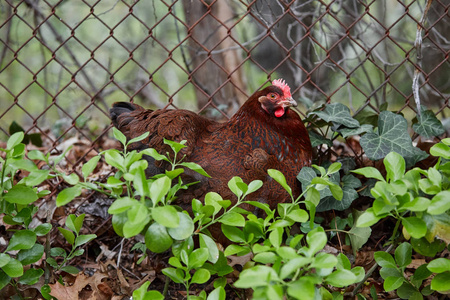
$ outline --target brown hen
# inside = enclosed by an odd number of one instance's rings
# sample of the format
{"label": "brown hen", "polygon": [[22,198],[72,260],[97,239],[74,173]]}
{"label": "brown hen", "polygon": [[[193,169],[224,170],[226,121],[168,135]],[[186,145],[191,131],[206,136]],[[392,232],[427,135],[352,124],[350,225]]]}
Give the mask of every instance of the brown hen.
{"label": "brown hen", "polygon": [[[123,102],[115,103],[110,111],[112,122],[129,140],[150,131],[149,137],[142,141],[131,145],[133,149],[141,150],[150,147],[163,154],[172,152],[163,142],[163,138],[179,142],[186,139],[186,147],[180,153],[180,158],[185,155],[184,161],[195,162],[204,168],[211,178],[186,170],[183,181],[200,181],[178,196],[183,203],[189,204],[193,198],[202,199],[207,192],[212,191],[219,193],[224,199],[237,200],[226,185],[233,176],[239,176],[247,183],[258,178],[264,182],[262,188],[245,199],[267,203],[272,207],[289,199],[288,193],[267,174],[267,169],[277,169],[285,175],[287,182],[292,188],[294,196],[299,196],[301,188],[296,176],[302,167],[311,165],[312,149],[308,133],[299,115],[288,108],[298,105],[291,97],[290,88],[283,80],[274,80],[271,85],[253,94],[233,116],[226,123],[219,123],[186,110],[147,110],[133,103]],[[149,162],[148,176],[162,172],[169,166],[148,158]]]}

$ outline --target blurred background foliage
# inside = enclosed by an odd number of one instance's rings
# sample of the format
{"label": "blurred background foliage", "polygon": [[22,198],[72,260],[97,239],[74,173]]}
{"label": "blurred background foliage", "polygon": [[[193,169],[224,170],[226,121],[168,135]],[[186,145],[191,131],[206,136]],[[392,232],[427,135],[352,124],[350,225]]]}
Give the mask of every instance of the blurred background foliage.
{"label": "blurred background foliage", "polygon": [[[185,108],[220,120],[231,116],[252,93],[274,79],[283,77],[292,88],[294,97],[302,104],[299,109],[304,114],[326,103],[345,103],[353,114],[360,117],[366,113],[377,113],[387,105],[389,110],[400,110],[410,122],[416,113],[412,85],[415,69],[420,70],[419,82],[421,103],[431,109],[445,124],[449,114],[450,75],[449,52],[450,15],[448,1],[389,0],[369,1],[345,0],[310,1],[172,0],[131,1],[105,0],[62,1],[52,0],[5,0],[0,3],[0,140],[6,140],[13,120],[28,133],[39,133],[53,146],[60,140],[76,134],[93,141],[107,129],[110,123],[107,111],[113,102],[130,100],[149,108]],[[426,18],[422,21],[427,3],[431,3]],[[422,37],[422,45],[418,48],[417,37]]]}

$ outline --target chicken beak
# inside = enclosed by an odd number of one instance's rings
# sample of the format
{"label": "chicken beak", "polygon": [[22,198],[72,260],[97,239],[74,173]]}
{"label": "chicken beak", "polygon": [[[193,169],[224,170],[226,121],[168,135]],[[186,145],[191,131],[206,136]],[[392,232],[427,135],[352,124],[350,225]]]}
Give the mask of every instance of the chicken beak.
{"label": "chicken beak", "polygon": [[281,101],[278,103],[280,104],[284,107],[297,107],[297,102],[291,97],[287,98],[285,98]]}

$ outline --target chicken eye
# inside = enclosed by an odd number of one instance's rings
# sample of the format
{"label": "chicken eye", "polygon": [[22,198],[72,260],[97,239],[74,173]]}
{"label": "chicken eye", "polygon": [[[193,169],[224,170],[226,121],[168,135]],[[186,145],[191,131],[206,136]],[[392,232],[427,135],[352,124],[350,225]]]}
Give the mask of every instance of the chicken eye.
{"label": "chicken eye", "polygon": [[275,99],[276,97],[276,95],[272,93],[273,94],[271,94],[268,96],[272,99]]}

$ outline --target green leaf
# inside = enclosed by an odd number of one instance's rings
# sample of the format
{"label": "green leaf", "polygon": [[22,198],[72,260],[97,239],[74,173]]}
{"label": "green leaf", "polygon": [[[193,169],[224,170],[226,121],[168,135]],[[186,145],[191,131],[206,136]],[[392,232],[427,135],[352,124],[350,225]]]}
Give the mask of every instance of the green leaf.
{"label": "green leaf", "polygon": [[127,171],[125,167],[124,159],[122,155],[118,150],[114,149],[110,149],[105,151],[104,150],[104,154],[105,160],[107,164],[112,166],[125,173]]}
{"label": "green leaf", "polygon": [[388,253],[381,251],[379,251],[374,253],[374,258],[375,260],[378,264],[379,265],[384,268],[391,268],[396,269],[397,267],[395,262],[392,256]]}
{"label": "green leaf", "polygon": [[85,244],[91,241],[97,237],[95,234],[89,234],[87,235],[80,235],[76,237],[74,246],[77,247]]}
{"label": "green leaf", "polygon": [[36,243],[30,249],[26,249],[20,250],[17,256],[17,259],[24,265],[29,265],[38,261],[43,257],[44,251],[44,246]]}
{"label": "green leaf", "polygon": [[356,282],[356,276],[351,271],[343,269],[339,270],[336,270],[326,277],[326,282],[336,287],[343,287],[349,285],[350,285]]}
{"label": "green leaf", "polygon": [[324,248],[327,242],[327,238],[323,228],[322,227],[318,227],[307,233],[306,240],[309,246],[309,253],[311,257],[313,255]]}
{"label": "green leaf", "polygon": [[222,207],[219,203],[219,201],[222,201],[223,199],[218,193],[212,192],[208,192],[205,196],[205,197],[204,201],[205,205],[212,205],[210,206],[214,207],[214,215],[218,213],[222,208]]}
{"label": "green leaf", "polygon": [[162,270],[162,273],[167,276],[173,281],[176,283],[183,283],[184,281],[184,272],[180,269],[168,268],[166,268]]}
{"label": "green leaf", "polygon": [[280,273],[280,279],[285,279],[292,274],[293,274],[298,271],[298,270],[311,262],[311,258],[307,258],[302,256],[298,256],[298,257],[292,259],[288,261],[282,266],[279,275]]}
{"label": "green leaf", "polygon": [[228,185],[229,188],[239,199],[244,193],[239,186],[238,182],[239,183],[243,183],[242,179],[240,177],[234,176],[229,180]]}
{"label": "green leaf", "polygon": [[404,278],[402,277],[398,277],[390,276],[386,278],[385,279],[383,285],[384,288],[386,292],[392,291],[398,288],[403,284],[404,280]]}
{"label": "green leaf", "polygon": [[172,141],[165,139],[164,140],[164,144],[166,144],[170,146],[176,155],[181,149],[182,149],[186,147],[184,144],[186,143],[186,140],[182,140],[182,141],[178,143],[179,142]]}
{"label": "green leaf", "polygon": [[437,273],[450,272],[450,259],[444,258],[439,258],[432,260],[427,266],[428,270],[429,270],[432,272]]}
{"label": "green leaf", "polygon": [[194,274],[191,280],[191,283],[203,284],[209,280],[211,276],[208,270],[201,268],[202,269],[198,269]]}
{"label": "green leaf", "polygon": [[47,159],[45,155],[41,151],[37,150],[32,150],[28,152],[28,155],[27,155],[30,160],[37,160],[46,161]]}
{"label": "green leaf", "polygon": [[56,200],[57,207],[59,207],[67,204],[75,198],[81,195],[82,190],[81,186],[74,186],[65,189],[60,192],[57,197]]}
{"label": "green leaf", "polygon": [[89,160],[89,161],[82,166],[82,173],[84,178],[86,179],[94,170],[97,166],[98,163],[102,156],[98,155]]}
{"label": "green leaf", "polygon": [[367,242],[371,235],[372,231],[370,227],[357,227],[357,221],[359,218],[363,213],[359,212],[360,211],[355,211],[353,215],[355,221],[353,225],[348,234],[350,239],[351,244],[354,254]]}
{"label": "green leaf", "polygon": [[37,200],[38,198],[36,192],[30,187],[23,184],[17,184],[7,191],[9,192],[3,195],[3,199],[10,203],[14,203],[23,205],[27,205]]}
{"label": "green leaf", "polygon": [[356,170],[352,170],[351,172],[361,175],[365,176],[367,178],[373,178],[383,182],[385,181],[378,169],[371,167],[363,167],[365,168],[360,168]]}
{"label": "green leaf", "polygon": [[315,291],[316,291],[314,282],[310,276],[305,276],[293,282],[290,282],[288,286],[287,293],[292,297],[299,300],[311,300],[316,299],[315,296]]}
{"label": "green leaf", "polygon": [[377,223],[383,217],[379,216],[376,216],[374,213],[373,208],[368,208],[358,219],[356,223],[356,226],[359,227],[369,227]]}
{"label": "green leaf", "polygon": [[245,219],[241,214],[233,212],[228,212],[224,214],[223,214],[219,220],[220,223],[231,226],[237,226],[241,227],[245,226]]}
{"label": "green leaf", "polygon": [[81,215],[77,217],[75,214],[70,214],[66,219],[65,225],[71,230],[77,234],[80,232],[83,222],[84,222],[85,214],[81,214]]}
{"label": "green leaf", "polygon": [[344,269],[349,270],[351,269],[351,265],[350,261],[346,255],[342,253],[339,253],[337,257],[337,262],[336,269]]}
{"label": "green leaf", "polygon": [[262,187],[263,183],[261,180],[254,180],[248,185],[248,189],[244,196],[245,197],[247,195],[256,191]]}
{"label": "green leaf", "polygon": [[446,292],[450,291],[450,272],[445,272],[443,273],[438,274],[432,279],[431,284],[431,289],[442,292]]}
{"label": "green leaf", "polygon": [[8,254],[4,253],[0,253],[0,268],[7,264],[10,260],[11,258]]}
{"label": "green leaf", "polygon": [[[34,232],[30,230],[20,230],[16,232],[15,232],[13,236],[11,238],[9,242],[9,244],[6,250],[7,251],[19,250],[24,249],[30,249],[35,245],[37,237],[35,232]],[[16,276],[10,276],[13,277],[18,277]]]}
{"label": "green leaf", "polygon": [[431,199],[431,203],[428,207],[427,212],[432,215],[436,215],[441,214],[445,212],[450,209],[450,200],[449,202],[450,196],[450,190],[445,190],[447,191],[442,191],[437,194]]}
{"label": "green leaf", "polygon": [[158,161],[163,160],[169,161],[166,156],[159,154],[156,150],[152,148],[148,148],[141,151],[140,153],[143,154],[150,156],[153,158]]}
{"label": "green leaf", "polygon": [[327,171],[327,175],[328,175],[338,172],[341,168],[342,164],[340,162],[336,162],[332,164],[331,164],[328,169]]}
{"label": "green leaf", "polygon": [[140,204],[140,202],[134,199],[127,197],[122,197],[124,198],[119,198],[115,200],[109,208],[108,211],[109,214],[118,214],[126,211],[132,207]]}
{"label": "green leaf", "polygon": [[43,236],[47,234],[52,229],[52,225],[49,223],[44,223],[39,225],[35,228],[33,230],[36,234],[38,236]]}
{"label": "green leaf", "polygon": [[127,142],[127,145],[129,145],[133,143],[138,142],[143,140],[149,136],[150,132],[146,132],[141,135],[132,139]]}
{"label": "green leaf", "polygon": [[144,283],[137,289],[133,292],[132,297],[133,300],[164,300],[164,296],[158,291],[150,290],[152,291],[147,291],[148,288],[151,282],[147,281]]}
{"label": "green leaf", "polygon": [[230,226],[223,224],[221,225],[221,229],[223,233],[227,238],[233,242],[237,243],[241,243],[245,242],[245,237],[243,231],[238,228],[235,226]]}
{"label": "green leaf", "polygon": [[207,248],[201,248],[194,250],[189,256],[189,261],[188,268],[191,269],[196,269],[202,267],[206,261],[207,261],[209,256],[209,252]]}
{"label": "green leaf", "polygon": [[[253,259],[253,261],[263,264],[272,264],[276,261],[278,256],[275,253],[271,252],[263,252],[256,254]],[[281,275],[280,275],[281,277],[283,276]]]}
{"label": "green leaf", "polygon": [[116,139],[120,141],[123,146],[126,146],[126,139],[125,135],[121,132],[117,128],[113,127],[113,134]]}
{"label": "green leaf", "polygon": [[360,143],[366,155],[372,160],[378,160],[384,158],[389,152],[397,152],[406,159],[410,161],[409,165],[413,164],[412,162],[417,161],[417,157],[422,155],[423,152],[413,147],[411,138],[408,134],[408,126],[407,122],[403,116],[387,111],[382,111],[379,116],[377,132],[368,132],[361,138]]}
{"label": "green leaf", "polygon": [[32,171],[26,178],[25,184],[30,187],[36,186],[39,185],[45,180],[49,178],[50,171],[48,170],[34,170],[36,171]]}
{"label": "green leaf", "polygon": [[280,247],[282,241],[283,233],[283,228],[279,227],[280,228],[275,228],[274,230],[270,232],[269,236],[269,240],[274,248],[277,249]]}
{"label": "green leaf", "polygon": [[63,174],[62,177],[64,180],[66,182],[71,185],[77,185],[75,184],[79,183],[79,178],[77,174],[73,173],[72,173],[69,175]]}
{"label": "green leaf", "polygon": [[397,247],[395,251],[395,260],[397,264],[400,268],[403,268],[409,265],[412,261],[412,247],[409,243],[405,242],[404,242]]}
{"label": "green leaf", "polygon": [[408,217],[406,218],[402,218],[402,224],[406,230],[413,238],[417,238],[417,239],[422,237],[426,235],[427,229],[426,223],[421,219],[417,217]]}
{"label": "green leaf", "polygon": [[334,255],[327,253],[322,252],[317,254],[314,258],[314,260],[310,266],[311,268],[326,269],[330,269],[334,268],[337,264],[337,259]]}
{"label": "green leaf", "polygon": [[150,220],[150,215],[148,209],[145,204],[139,202],[139,205],[135,205],[126,212],[127,218],[126,222],[124,223],[123,228],[124,237],[128,238],[136,235],[140,233],[148,223]]}
{"label": "green leaf", "polygon": [[412,126],[415,132],[416,132],[422,136],[428,138],[438,136],[444,133],[445,129],[440,121],[431,110],[426,110],[421,107],[421,114],[417,114],[418,122]]}
{"label": "green leaf", "polygon": [[209,249],[208,250],[209,255],[207,260],[214,264],[218,261],[219,257],[219,250],[216,243],[215,243],[213,239],[206,235],[201,233],[199,233],[199,237],[200,245],[203,248]]}
{"label": "green leaf", "polygon": [[271,281],[275,281],[278,280],[278,276],[275,270],[271,267],[258,265],[249,269],[246,269],[240,273],[239,279],[235,282],[234,286],[238,288],[253,288],[261,286],[266,286],[270,285]]}
{"label": "green leaf", "polygon": [[446,159],[450,159],[450,148],[449,146],[442,143],[437,143],[439,144],[436,144],[430,148],[430,154],[437,157],[442,157]]}
{"label": "green leaf", "polygon": [[26,285],[32,285],[38,282],[39,278],[44,274],[44,270],[40,269],[36,269],[30,268],[32,269],[28,269],[19,279],[19,283]]}
{"label": "green leaf", "polygon": [[216,288],[208,295],[207,300],[225,300],[226,298],[226,293],[223,287],[221,286],[220,286]]}
{"label": "green leaf", "polygon": [[356,281],[354,282],[360,282],[364,279],[365,275],[365,271],[363,267],[359,266],[356,267],[350,270],[356,277]]}
{"label": "green leaf", "polygon": [[235,244],[231,244],[225,249],[224,254],[226,256],[234,255],[235,254],[240,253],[249,253],[250,251],[251,250],[247,247],[241,246]]}
{"label": "green leaf", "polygon": [[390,152],[384,159],[383,163],[385,164],[387,174],[386,175],[386,179],[388,182],[392,182],[400,179],[404,176],[406,168],[405,161],[403,157],[399,154],[395,152]]}
{"label": "green leaf", "polygon": [[75,236],[73,232],[64,228],[60,227],[58,227],[58,229],[63,235],[66,240],[69,244],[73,245],[75,241]]}
{"label": "green leaf", "polygon": [[2,267],[2,270],[10,277],[18,277],[22,276],[24,272],[23,267],[23,266],[18,260],[11,258],[7,264]]}
{"label": "green leaf", "polygon": [[61,269],[61,271],[68,272],[66,273],[72,274],[74,275],[79,273],[80,271],[80,270],[73,266],[67,265],[69,266],[63,266]]}
{"label": "green leaf", "polygon": [[286,179],[283,173],[278,170],[274,169],[269,169],[267,170],[270,177],[271,177],[281,185],[289,194],[292,198],[292,191],[291,187],[287,184]]}
{"label": "green leaf", "polygon": [[177,210],[172,206],[165,206],[161,207],[156,207],[152,209],[152,216],[155,221],[164,226],[168,228],[175,228],[179,226],[179,216]]}
{"label": "green leaf", "polygon": [[[7,142],[7,146],[6,148],[7,150],[11,150],[16,146],[21,143],[24,137],[24,132],[20,131],[15,133],[10,136]],[[12,275],[11,277],[13,277]]]}
{"label": "green leaf", "polygon": [[169,191],[171,186],[171,182],[170,178],[166,176],[162,176],[153,182],[150,188],[150,196],[154,204],[156,204],[160,202],[166,196]]}
{"label": "green leaf", "polygon": [[399,207],[399,211],[409,210],[412,211],[423,211],[427,210],[431,202],[430,200],[424,197],[417,197],[412,200],[412,201],[404,203],[404,204]]}
{"label": "green leaf", "polygon": [[193,234],[194,230],[194,224],[191,218],[187,215],[183,213],[179,212],[178,211],[179,221],[179,226],[175,228],[168,228],[168,232],[171,237],[176,240],[183,240],[187,238]]}
{"label": "green leaf", "polygon": [[349,108],[341,103],[335,103],[326,105],[323,111],[316,111],[310,113],[316,115],[322,119],[327,122],[332,122],[336,124],[340,124],[350,128],[355,128],[360,126],[360,123],[358,121],[351,117]]}
{"label": "green leaf", "polygon": [[301,223],[307,221],[309,217],[307,212],[305,210],[301,209],[298,206],[292,210],[285,216],[295,222]]}
{"label": "green leaf", "polygon": [[185,167],[186,167],[206,177],[210,178],[211,176],[199,165],[195,163],[191,162],[185,162],[178,164]]}
{"label": "green leaf", "polygon": [[145,234],[145,244],[149,250],[155,253],[161,253],[167,250],[171,247],[173,243],[172,239],[168,233],[166,228],[160,224],[156,222],[150,225]]}

